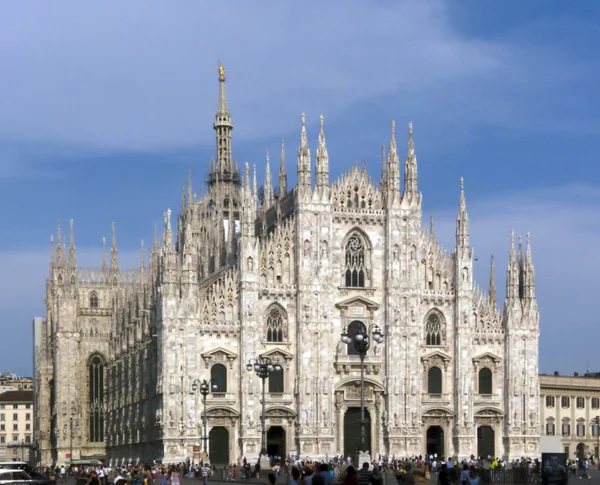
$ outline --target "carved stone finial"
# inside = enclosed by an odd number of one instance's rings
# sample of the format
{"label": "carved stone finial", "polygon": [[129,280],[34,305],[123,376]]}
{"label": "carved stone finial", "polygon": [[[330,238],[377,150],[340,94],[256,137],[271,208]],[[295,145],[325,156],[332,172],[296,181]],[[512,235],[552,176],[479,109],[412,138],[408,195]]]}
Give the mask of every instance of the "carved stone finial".
{"label": "carved stone finial", "polygon": [[301,120],[302,126],[304,129],[305,125],[305,114],[304,111],[301,115]]}

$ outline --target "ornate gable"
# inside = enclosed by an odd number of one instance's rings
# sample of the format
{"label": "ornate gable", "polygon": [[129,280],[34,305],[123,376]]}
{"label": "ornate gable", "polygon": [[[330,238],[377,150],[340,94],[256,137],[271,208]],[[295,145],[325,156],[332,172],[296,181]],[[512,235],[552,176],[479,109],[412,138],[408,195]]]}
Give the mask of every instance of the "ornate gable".
{"label": "ornate gable", "polygon": [[369,299],[362,296],[356,296],[335,304],[335,306],[341,310],[342,310],[342,316],[349,318],[355,317],[360,318],[372,317],[374,312],[379,308],[379,304]]}
{"label": "ornate gable", "polygon": [[276,362],[281,363],[285,362],[286,370],[289,369],[289,364],[291,360],[295,357],[289,352],[283,349],[277,348],[270,350],[259,355],[262,357],[269,357],[272,361]]}
{"label": "ornate gable", "polygon": [[496,355],[490,352],[486,352],[472,359],[477,372],[480,369],[485,367],[496,370],[498,365],[502,359]]}
{"label": "ornate gable", "polygon": [[382,203],[381,192],[367,172],[366,168],[360,168],[356,162],[354,166],[345,173],[336,181],[331,185],[331,200],[333,211],[338,212],[354,212],[380,210],[382,209]]}
{"label": "ornate gable", "polygon": [[208,369],[211,363],[221,363],[225,364],[227,361],[229,364],[229,368],[232,369],[234,360],[237,358],[237,354],[234,353],[226,349],[220,347],[215,349],[201,354],[201,356],[205,363],[205,367]]}
{"label": "ornate gable", "polygon": [[440,351],[435,351],[421,358],[423,364],[426,369],[433,367],[442,367],[443,365],[444,370],[447,370],[448,365],[452,358],[447,354]]}

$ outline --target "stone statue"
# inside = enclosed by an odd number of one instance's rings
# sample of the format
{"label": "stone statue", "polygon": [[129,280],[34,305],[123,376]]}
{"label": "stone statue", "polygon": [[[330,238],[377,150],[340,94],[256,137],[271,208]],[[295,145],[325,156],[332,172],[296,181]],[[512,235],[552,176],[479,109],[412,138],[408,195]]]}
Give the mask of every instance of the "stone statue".
{"label": "stone statue", "polygon": [[382,415],[382,423],[385,427],[388,423],[388,414],[386,410],[383,410]]}
{"label": "stone statue", "polygon": [[307,258],[310,254],[310,244],[309,240],[305,240],[304,243],[304,256],[307,256]]}
{"label": "stone statue", "polygon": [[329,411],[327,407],[325,407],[323,411],[323,422],[325,425],[329,424]]}
{"label": "stone statue", "polygon": [[465,409],[463,415],[463,421],[465,425],[467,425],[469,421],[468,410]]}
{"label": "stone statue", "polygon": [[170,427],[174,427],[175,425],[175,415],[173,409],[169,410],[169,425]]}
{"label": "stone statue", "polygon": [[188,427],[191,428],[195,428],[196,424],[195,413],[195,409],[193,408],[191,408],[188,413]]}
{"label": "stone statue", "polygon": [[394,424],[397,428],[399,425],[399,417],[398,413],[394,413]]}
{"label": "stone statue", "polygon": [[416,426],[418,417],[418,412],[415,410],[413,410],[412,413],[412,425],[415,426]]}
{"label": "stone statue", "polygon": [[255,424],[254,416],[254,412],[251,408],[248,412],[248,427],[252,429],[253,429]]}
{"label": "stone statue", "polygon": [[411,393],[412,395],[416,395],[417,393],[418,384],[418,380],[417,376],[413,376],[411,380]]}
{"label": "stone statue", "polygon": [[536,413],[532,411],[530,414],[530,424],[531,426],[535,426],[536,420]]}
{"label": "stone statue", "polygon": [[323,260],[327,260],[328,256],[327,257],[328,250],[328,246],[327,241],[323,241],[322,243],[321,252],[321,259]]}
{"label": "stone statue", "polygon": [[310,424],[310,413],[308,409],[305,409],[304,412],[304,426],[309,426]]}
{"label": "stone statue", "polygon": [[254,271],[254,267],[253,260],[251,257],[248,257],[247,262],[248,270],[249,272],[253,272]]}

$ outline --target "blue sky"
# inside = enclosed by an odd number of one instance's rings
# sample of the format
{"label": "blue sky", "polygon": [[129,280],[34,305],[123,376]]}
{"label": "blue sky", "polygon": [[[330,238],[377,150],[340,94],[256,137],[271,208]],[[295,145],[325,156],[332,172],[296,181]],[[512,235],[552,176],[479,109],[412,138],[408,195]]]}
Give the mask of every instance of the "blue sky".
{"label": "blue sky", "polygon": [[597,149],[600,132],[600,102],[598,98],[600,13],[599,2],[519,1],[403,1],[311,1],[295,4],[268,2],[115,2],[91,4],[72,1],[4,3],[0,8],[0,60],[2,67],[0,106],[0,203],[4,210],[4,229],[0,238],[0,267],[4,276],[0,289],[0,330],[3,336],[0,370],[31,373],[31,319],[43,313],[50,235],[56,232],[56,219],[74,219],[79,265],[98,266],[102,236],[110,236],[111,221],[115,221],[122,267],[138,263],[140,239],[151,241],[153,223],[160,225],[165,208],[180,209],[180,183],[190,169],[198,193],[214,150],[213,118],[217,103],[217,61],[221,60],[227,68],[229,105],[234,123],[233,157],[257,164],[262,178],[266,149],[277,159],[280,136],[285,138],[290,182],[294,182],[301,112],[306,111],[311,148],[316,146],[319,114],[323,112],[333,180],[354,162],[366,159],[372,175],[379,180],[381,145],[389,143],[391,120],[396,120],[399,147],[406,145],[405,124],[413,122],[425,221],[434,214],[437,235],[451,250],[461,175],[465,181],[478,281],[487,286],[490,254],[497,256],[497,287],[503,289],[511,228],[522,234],[531,231],[541,314],[540,367],[543,372],[600,370],[600,357],[596,349],[598,318],[595,305],[600,245],[600,191]]}

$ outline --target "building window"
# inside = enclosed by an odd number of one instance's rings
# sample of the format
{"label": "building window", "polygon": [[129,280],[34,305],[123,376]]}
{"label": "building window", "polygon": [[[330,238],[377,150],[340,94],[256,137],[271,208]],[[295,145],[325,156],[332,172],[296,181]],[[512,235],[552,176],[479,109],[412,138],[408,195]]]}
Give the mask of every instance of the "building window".
{"label": "building window", "polygon": [[26,435],[25,438],[25,442],[27,443],[31,443],[31,435]]}
{"label": "building window", "polygon": [[443,324],[441,316],[436,312],[431,312],[427,318],[426,327],[426,346],[439,346],[443,344],[444,337]]}
{"label": "building window", "polygon": [[89,400],[90,404],[89,425],[89,442],[100,442],[104,441],[104,373],[105,367],[100,357],[96,355],[90,360],[89,367]]}
{"label": "building window", "polygon": [[585,398],[583,397],[577,397],[576,400],[576,407],[580,409],[585,408]]}
{"label": "building window", "polygon": [[0,427],[0,431],[5,431],[5,424],[1,424]]}
{"label": "building window", "polygon": [[284,373],[283,369],[280,370],[276,370],[272,371],[269,375],[269,379],[268,388],[269,393],[284,393]]}
{"label": "building window", "polygon": [[562,426],[562,432],[561,430],[562,436],[569,436],[570,434],[570,424],[566,423],[563,423]]}
{"label": "building window", "polygon": [[31,420],[31,415],[30,413],[26,413],[26,420]]}
{"label": "building window", "polygon": [[6,444],[6,436],[4,435],[0,435],[0,443],[4,444],[5,442]]}
{"label": "building window", "polygon": [[442,370],[438,367],[431,367],[428,372],[428,394],[442,394]]}
{"label": "building window", "polygon": [[99,302],[98,297],[96,292],[92,292],[89,298],[89,304],[90,308],[98,308],[99,304]]}
{"label": "building window", "polygon": [[287,319],[282,309],[277,305],[272,305],[267,311],[266,325],[267,329],[266,337],[268,342],[283,342],[287,335]]}
{"label": "building window", "polygon": [[564,452],[568,457],[569,455],[570,450],[569,446],[565,446],[564,448]]}
{"label": "building window", "polygon": [[30,423],[26,423],[26,431],[30,431],[31,429],[31,425]]}
{"label": "building window", "polygon": [[345,287],[365,287],[365,245],[361,237],[355,234],[348,239],[345,248]]}
{"label": "building window", "polygon": [[600,407],[600,398],[594,397],[591,400],[591,405],[592,409],[599,409]]}
{"label": "building window", "polygon": [[479,393],[481,395],[489,395],[493,394],[492,389],[493,388],[492,381],[492,372],[489,368],[485,367],[480,370],[478,375]]}
{"label": "building window", "polygon": [[355,343],[355,336],[360,333],[366,336],[367,332],[366,327],[364,323],[360,321],[354,321],[349,324],[347,328],[347,332],[349,339],[347,346],[347,354],[350,356],[354,355],[357,356],[361,354],[357,349]]}
{"label": "building window", "polygon": [[17,434],[13,434],[15,435],[12,435],[12,441],[17,441],[19,440],[19,436]]}
{"label": "building window", "polygon": [[577,424],[576,429],[577,436],[580,437],[585,436],[585,425],[583,424]]}
{"label": "building window", "polygon": [[13,404],[13,409],[18,409],[18,404]]}
{"label": "building window", "polygon": [[569,408],[570,406],[570,398],[567,396],[562,396],[561,399],[561,407],[564,408]]}
{"label": "building window", "polygon": [[31,407],[31,405],[30,404],[26,404],[25,408],[26,406],[26,409],[30,409]]}
{"label": "building window", "polygon": [[211,367],[211,378],[212,388],[213,392],[220,393],[227,393],[227,370],[225,366],[221,364],[216,364]]}
{"label": "building window", "polygon": [[551,436],[553,436],[555,433],[555,427],[554,423],[547,423],[546,426],[546,435]]}
{"label": "building window", "polygon": [[18,424],[14,423],[16,424],[13,424],[13,431],[18,431]]}
{"label": "building window", "polygon": [[555,397],[553,396],[546,396],[545,400],[546,404],[546,407],[550,408],[554,408],[555,406]]}
{"label": "building window", "polygon": [[5,415],[6,414],[2,413],[0,415],[0,421],[5,421]]}
{"label": "building window", "polygon": [[0,409],[5,409],[5,404],[0,404]]}
{"label": "building window", "polygon": [[18,415],[17,413],[13,413],[13,421],[18,421]]}

